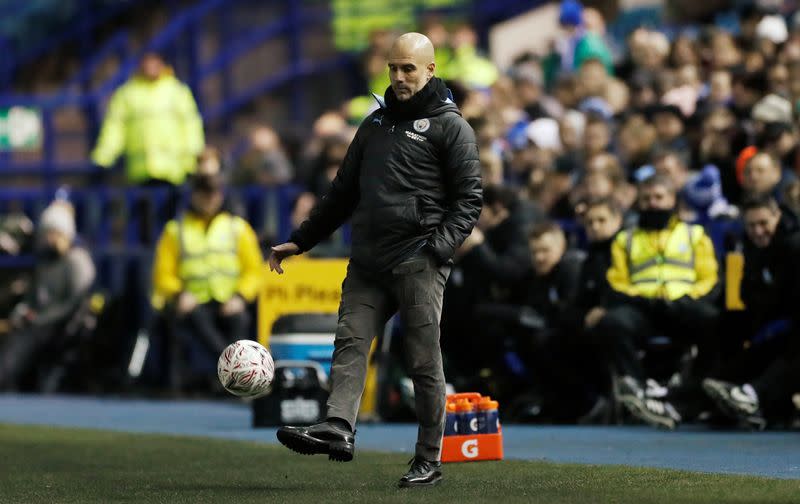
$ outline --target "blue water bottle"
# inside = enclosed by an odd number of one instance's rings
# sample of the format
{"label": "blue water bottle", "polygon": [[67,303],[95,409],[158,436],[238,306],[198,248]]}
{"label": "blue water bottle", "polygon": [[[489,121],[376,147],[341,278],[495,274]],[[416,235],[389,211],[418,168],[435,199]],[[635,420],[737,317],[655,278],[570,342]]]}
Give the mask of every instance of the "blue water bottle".
{"label": "blue water bottle", "polygon": [[489,396],[482,396],[478,402],[477,407],[477,412],[476,414],[477,418],[478,434],[487,434],[487,425],[486,404],[491,400]]}
{"label": "blue water bottle", "polygon": [[462,400],[457,403],[456,407],[458,419],[458,435],[470,435],[478,433],[478,426],[477,417],[473,403],[467,400]]}
{"label": "blue water bottle", "polygon": [[456,409],[456,404],[453,402],[447,402],[446,407],[446,413],[444,434],[445,436],[458,435],[458,415]]}
{"label": "blue water bottle", "polygon": [[485,434],[493,434],[499,432],[499,415],[498,410],[499,404],[497,401],[489,400],[481,401],[478,406],[478,428],[480,433]]}

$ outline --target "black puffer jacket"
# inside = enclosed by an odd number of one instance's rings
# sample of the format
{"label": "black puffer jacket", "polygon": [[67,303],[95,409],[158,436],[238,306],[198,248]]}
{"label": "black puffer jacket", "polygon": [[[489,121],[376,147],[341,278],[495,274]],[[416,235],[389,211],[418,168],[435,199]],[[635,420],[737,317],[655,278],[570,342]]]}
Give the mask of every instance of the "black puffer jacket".
{"label": "black puffer jacket", "polygon": [[582,251],[567,250],[557,265],[547,274],[543,276],[536,276],[532,269],[522,276],[515,295],[523,304],[532,308],[545,319],[548,327],[553,328],[563,328],[569,326],[569,317],[579,289],[579,280],[582,264],[585,259],[585,255]]}
{"label": "black puffer jacket", "polygon": [[441,264],[448,262],[456,249],[471,231],[479,215],[481,207],[481,185],[478,152],[473,130],[461,116],[442,81],[435,77],[408,101],[399,103],[391,89],[387,89],[385,103],[362,123],[328,192],[320,201],[307,220],[289,238],[305,252],[330,234],[352,216],[352,263],[371,271],[386,271],[426,246]]}
{"label": "black puffer jacket", "polygon": [[612,263],[611,254],[611,246],[613,238],[589,244],[587,256],[581,268],[579,286],[579,290],[575,304],[576,311],[576,319],[582,324],[587,313],[594,307],[606,307],[611,294],[611,288],[607,280],[607,272]]}

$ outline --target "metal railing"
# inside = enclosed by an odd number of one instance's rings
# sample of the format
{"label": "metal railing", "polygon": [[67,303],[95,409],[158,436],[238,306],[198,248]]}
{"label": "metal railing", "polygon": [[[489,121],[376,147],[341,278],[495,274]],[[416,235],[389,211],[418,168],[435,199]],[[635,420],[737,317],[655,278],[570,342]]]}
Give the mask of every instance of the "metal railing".
{"label": "metal railing", "polygon": [[[59,47],[70,44],[77,44],[80,48],[80,54],[86,58],[90,55],[95,31],[105,23],[129,11],[135,6],[147,5],[155,2],[140,0],[119,0],[101,3],[91,0],[72,1],[74,13],[60,28],[39,40],[26,41],[27,45],[18,40],[4,40],[4,57],[0,59],[0,90],[8,90],[15,72]],[[26,6],[21,2],[9,2],[0,9],[0,15],[11,17],[20,15],[19,10]]]}
{"label": "metal railing", "polygon": [[[181,63],[186,62],[185,80],[192,89],[205,122],[223,123],[256,97],[290,84],[291,108],[294,121],[302,122],[310,119],[301,81],[306,78],[342,69],[354,71],[355,59],[352,55],[338,55],[325,61],[311,61],[304,57],[302,34],[309,29],[329,22],[331,13],[304,9],[305,4],[315,7],[318,2],[300,2],[293,0],[273,0],[270,5],[284,7],[283,16],[266,25],[242,32],[232,29],[230,12],[238,7],[245,8],[254,3],[249,0],[205,0],[195,5],[178,11],[161,30],[138,51],[131,50],[130,35],[124,30],[116,33],[88,58],[78,73],[68,81],[61,91],[50,95],[0,94],[0,107],[25,106],[37,109],[41,112],[43,139],[39,159],[32,161],[18,161],[6,153],[0,153],[0,176],[40,175],[45,188],[54,190],[61,175],[90,174],[97,169],[89,161],[65,162],[56,158],[56,143],[59,135],[54,118],[61,109],[77,108],[86,124],[86,145],[93,145],[99,129],[101,105],[115,89],[133,75],[143,54],[149,51],[171,54]],[[232,68],[245,53],[262,44],[281,37],[286,39],[290,58],[286,68],[274,74],[258,79],[245,89],[236,92],[230,84]],[[233,34],[207,62],[200,61],[200,31],[212,20],[228,26],[219,26],[219,35]],[[117,72],[94,89],[90,89],[91,78],[99,65],[113,53],[122,59]],[[206,107],[202,87],[205,81],[219,75],[223,84],[223,100],[213,107]]]}
{"label": "metal railing", "polygon": [[[113,273],[132,260],[147,265],[151,263],[155,245],[166,223],[186,206],[188,194],[165,188],[100,188],[70,189],[68,198],[75,208],[76,227],[80,241],[88,247],[98,263],[102,263],[105,269],[97,275],[101,284],[114,291],[126,288],[123,281]],[[272,241],[287,240],[292,230],[291,210],[302,188],[291,185],[284,186],[228,188],[227,199],[232,209],[246,218],[261,239]],[[12,208],[23,212],[36,223],[43,209],[55,198],[56,192],[45,188],[18,189],[14,188],[0,188],[0,214],[5,214]],[[27,268],[35,263],[33,255],[0,256],[0,268]]]}
{"label": "metal railing", "polygon": [[[83,60],[82,67],[59,92],[49,95],[0,94],[0,107],[27,106],[41,111],[43,130],[41,152],[35,161],[22,161],[7,153],[0,153],[0,176],[40,175],[44,186],[52,190],[57,187],[60,176],[92,173],[95,169],[88,160],[67,162],[57,159],[56,148],[59,136],[55,123],[56,113],[67,108],[78,108],[85,124],[85,145],[93,145],[99,130],[102,105],[112,92],[133,74],[143,53],[149,51],[157,51],[174,57],[179,67],[179,73],[192,89],[207,125],[214,124],[224,129],[230,124],[230,118],[255,98],[288,86],[291,119],[297,123],[306,124],[312,119],[304,83],[308,78],[344,70],[350,75],[358,75],[357,60],[353,54],[340,54],[323,61],[312,61],[305,57],[303,35],[311,28],[328,24],[332,15],[322,2],[311,0],[203,0],[194,5],[177,9],[164,27],[137,52],[132,49],[131,37],[126,30],[119,31]],[[285,38],[289,57],[285,68],[252,82],[247,88],[236,91],[232,83],[232,68],[247,52],[260,45],[279,38]],[[77,41],[109,19],[135,4],[136,0],[123,0],[97,12],[90,12],[70,29],[56,34],[19,55],[11,65],[15,68],[40,56],[59,44]],[[542,0],[494,0],[490,2],[476,0],[456,9],[437,9],[449,14],[456,14],[473,20],[479,32],[485,34],[490,24],[536,6]],[[232,22],[233,13],[266,5],[280,10],[281,15],[263,26],[242,30]],[[224,43],[206,62],[200,59],[201,33],[212,26]],[[98,67],[111,55],[117,55],[121,62],[116,73],[91,90],[91,79]],[[202,85],[209,79],[220,78],[222,97],[218,104],[207,107]],[[81,12],[90,10],[91,0],[81,0]],[[352,81],[354,95],[358,94],[357,83]]]}

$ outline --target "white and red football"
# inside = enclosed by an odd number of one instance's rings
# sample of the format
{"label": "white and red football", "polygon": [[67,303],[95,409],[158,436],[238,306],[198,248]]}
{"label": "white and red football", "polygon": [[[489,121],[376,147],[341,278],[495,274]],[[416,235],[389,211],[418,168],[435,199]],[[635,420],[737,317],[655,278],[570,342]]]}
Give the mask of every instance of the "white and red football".
{"label": "white and red football", "polygon": [[227,346],[219,357],[217,369],[219,380],[225,389],[236,396],[247,398],[257,398],[267,394],[274,375],[274,363],[271,355],[267,349],[255,341],[247,340],[239,340]]}

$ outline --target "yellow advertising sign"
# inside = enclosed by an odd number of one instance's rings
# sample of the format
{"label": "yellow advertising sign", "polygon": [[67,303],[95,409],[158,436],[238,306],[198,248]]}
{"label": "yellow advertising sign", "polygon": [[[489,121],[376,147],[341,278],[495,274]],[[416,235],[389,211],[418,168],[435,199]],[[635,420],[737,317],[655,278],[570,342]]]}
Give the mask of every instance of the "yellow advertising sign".
{"label": "yellow advertising sign", "polygon": [[[319,259],[297,256],[283,261],[284,275],[269,271],[269,267],[265,265],[265,279],[262,291],[258,299],[258,341],[268,348],[269,339],[274,322],[283,315],[302,313],[337,313],[341,297],[341,286],[346,274],[348,259]],[[377,383],[377,372],[371,358],[376,347],[377,339],[373,339],[370,351],[365,388],[358,413],[363,416],[374,415],[376,405]]]}
{"label": "yellow advertising sign", "polygon": [[743,276],[744,264],[744,255],[740,252],[730,252],[725,256],[726,266],[725,270],[726,274],[725,295],[726,309],[730,311],[740,311],[746,309],[741,297],[741,284]]}
{"label": "yellow advertising sign", "polygon": [[275,320],[284,315],[302,313],[337,313],[341,295],[341,285],[345,277],[348,259],[317,259],[300,256],[285,260],[282,264],[284,271],[283,275],[272,272],[265,265],[265,279],[258,303],[258,340],[263,346],[268,346],[271,329]]}

